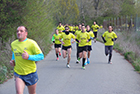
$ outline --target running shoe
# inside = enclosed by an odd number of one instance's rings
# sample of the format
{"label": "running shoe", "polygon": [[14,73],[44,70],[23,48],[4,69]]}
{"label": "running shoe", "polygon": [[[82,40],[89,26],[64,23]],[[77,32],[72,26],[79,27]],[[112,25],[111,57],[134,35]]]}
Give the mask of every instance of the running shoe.
{"label": "running shoe", "polygon": [[70,65],[68,64],[65,66],[68,68],[70,68]]}
{"label": "running shoe", "polygon": [[55,60],[58,61],[60,59],[58,58]]}
{"label": "running shoe", "polygon": [[109,60],[108,64],[112,64],[111,60],[110,62]]}
{"label": "running shoe", "polygon": [[87,62],[85,62],[84,65],[87,65]]}
{"label": "running shoe", "polygon": [[85,70],[85,67],[82,66],[82,69]]}
{"label": "running shoe", "polygon": [[61,56],[61,53],[59,53],[59,56]]}
{"label": "running shoe", "polygon": [[87,62],[89,65],[90,62],[88,58],[87,57]]}
{"label": "running shoe", "polygon": [[78,60],[77,59],[76,64],[79,64],[81,62]]}

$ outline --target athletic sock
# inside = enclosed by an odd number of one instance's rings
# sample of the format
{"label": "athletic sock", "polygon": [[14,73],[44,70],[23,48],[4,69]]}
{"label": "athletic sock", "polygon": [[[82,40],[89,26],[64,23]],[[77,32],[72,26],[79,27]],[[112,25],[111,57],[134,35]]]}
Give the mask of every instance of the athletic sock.
{"label": "athletic sock", "polygon": [[58,58],[58,53],[56,53],[56,57]]}
{"label": "athletic sock", "polygon": [[86,59],[85,58],[82,59],[83,63],[82,65],[84,68],[85,62]]}
{"label": "athletic sock", "polygon": [[77,60],[79,57],[79,53],[77,51]]}

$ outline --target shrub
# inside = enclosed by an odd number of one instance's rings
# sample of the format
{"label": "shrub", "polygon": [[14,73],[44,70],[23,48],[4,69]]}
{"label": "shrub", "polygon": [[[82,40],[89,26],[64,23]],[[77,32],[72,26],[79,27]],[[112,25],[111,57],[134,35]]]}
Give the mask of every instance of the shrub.
{"label": "shrub", "polygon": [[6,66],[2,66],[1,68],[0,66],[0,83],[2,83],[6,78],[7,80],[7,72],[8,74],[7,67]]}

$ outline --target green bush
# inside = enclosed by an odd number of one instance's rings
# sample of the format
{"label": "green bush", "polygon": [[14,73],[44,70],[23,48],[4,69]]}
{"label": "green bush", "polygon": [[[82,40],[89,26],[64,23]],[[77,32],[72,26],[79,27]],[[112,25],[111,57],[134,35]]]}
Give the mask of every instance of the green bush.
{"label": "green bush", "polygon": [[138,58],[133,62],[135,63],[132,63],[135,68],[135,71],[138,71],[140,74],[140,58]]}
{"label": "green bush", "polygon": [[131,51],[129,52],[125,52],[124,56],[125,58],[126,59],[130,61],[131,61],[132,64],[134,60],[135,62],[136,56],[135,58],[135,53]]}
{"label": "green bush", "polygon": [[8,74],[7,67],[6,66],[2,66],[1,68],[0,66],[0,84],[7,79],[7,72]]}
{"label": "green bush", "polygon": [[122,46],[121,48],[119,43],[115,43],[113,47],[113,49],[117,50],[119,53],[123,54],[124,52]]}

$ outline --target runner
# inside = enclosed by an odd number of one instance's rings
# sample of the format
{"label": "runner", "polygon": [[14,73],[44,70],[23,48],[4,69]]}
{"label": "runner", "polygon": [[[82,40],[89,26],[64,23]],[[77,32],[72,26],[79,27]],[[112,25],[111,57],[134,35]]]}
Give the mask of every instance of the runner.
{"label": "runner", "polygon": [[103,27],[103,25],[100,25],[100,29],[104,28]]}
{"label": "runner", "polygon": [[[75,41],[75,37],[72,33],[69,33],[69,28],[67,25],[65,28],[65,33],[62,33],[59,40],[60,40],[63,46],[62,47],[63,58],[66,58],[66,53],[68,53],[67,65],[65,66],[68,68],[70,68],[70,65],[69,65],[71,57],[71,41],[72,37],[74,40],[74,41],[72,41],[73,44]],[[64,41],[61,40],[62,38],[63,40]]]}
{"label": "runner", "polygon": [[69,26],[69,32],[72,33],[73,33],[73,27],[71,23]]}
{"label": "runner", "polygon": [[60,35],[65,28],[63,27],[61,22],[59,22],[59,24],[57,28],[59,32]]}
{"label": "runner", "polygon": [[[87,47],[89,48],[87,48],[88,50],[87,62],[85,64],[86,66],[88,62],[89,65],[90,61],[89,59],[90,57],[90,53],[92,49],[92,41],[90,40],[88,43]],[[91,26],[87,25],[87,31],[89,34],[91,40],[92,39],[93,40],[95,36],[94,35],[92,31],[91,32],[90,27]]]}
{"label": "runner", "polygon": [[56,29],[55,32],[55,34],[53,34],[52,40],[54,44],[55,51],[57,59],[55,60],[59,60],[58,53],[60,57],[61,55],[61,42],[59,40],[61,34],[58,33],[58,29]]}
{"label": "runner", "polygon": [[82,22],[82,26],[85,26],[84,22],[83,24]]}
{"label": "runner", "polygon": [[[77,59],[76,63],[79,64],[80,62],[80,60],[78,60],[79,54],[78,42],[76,40],[76,45],[77,51],[76,55]],[[80,29],[76,30],[75,35],[77,40],[77,36],[80,32],[81,34],[82,29],[81,31],[81,26],[83,25],[79,24],[79,28]]]}
{"label": "runner", "polygon": [[96,44],[97,33],[99,28],[100,28],[96,23],[95,21],[91,27],[94,33],[95,39],[94,37],[94,41]]}
{"label": "runner", "polygon": [[76,28],[74,24],[73,27],[73,34],[75,34]]}
{"label": "runner", "polygon": [[79,29],[78,25],[76,25],[75,28],[75,32]]}
{"label": "runner", "polygon": [[105,44],[105,54],[107,57],[109,53],[109,57],[108,64],[112,64],[111,60],[112,56],[112,53],[114,42],[115,41],[117,40],[117,35],[116,35],[114,31],[113,33],[113,29],[112,26],[109,26],[109,31],[106,31],[102,36],[102,38]]}
{"label": "runner", "polygon": [[85,26],[82,26],[82,30],[81,33],[78,34],[77,37],[76,41],[79,42],[78,49],[79,47],[79,56],[78,60],[81,60],[79,59],[83,58],[82,61],[82,68],[85,69],[85,61],[87,57],[87,45],[90,40],[90,36],[89,35],[85,30]]}
{"label": "runner", "polygon": [[25,26],[19,26],[17,29],[17,38],[19,38],[11,43],[12,53],[12,58],[10,62],[10,65],[14,67],[15,86],[16,88],[16,94],[23,94],[25,86],[25,84],[28,88],[28,90],[29,94],[36,94],[36,89],[38,78],[36,65],[35,61],[43,60],[44,58],[44,56],[41,50],[38,45],[34,40],[27,38],[28,30]]}

